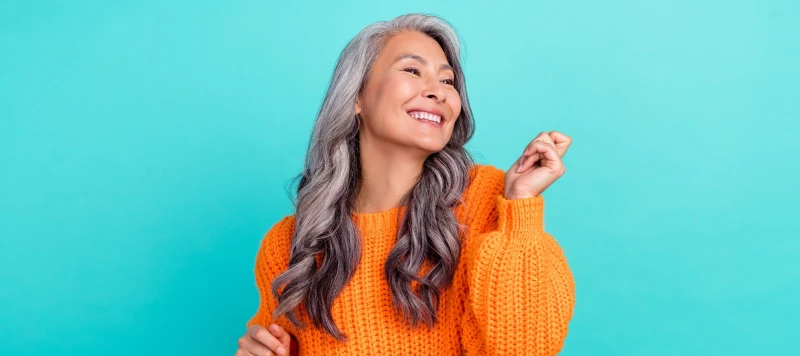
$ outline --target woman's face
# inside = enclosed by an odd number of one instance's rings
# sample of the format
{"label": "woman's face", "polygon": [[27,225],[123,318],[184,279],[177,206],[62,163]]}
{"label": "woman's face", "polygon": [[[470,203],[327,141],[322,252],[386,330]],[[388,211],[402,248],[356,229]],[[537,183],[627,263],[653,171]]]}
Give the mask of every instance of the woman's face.
{"label": "woman's face", "polygon": [[356,113],[362,117],[360,137],[362,145],[387,144],[391,147],[420,150],[425,156],[442,150],[450,139],[455,122],[461,111],[461,102],[459,94],[454,86],[454,74],[440,45],[431,37],[415,31],[406,31],[391,37],[371,68],[369,78],[364,90],[356,102]]}

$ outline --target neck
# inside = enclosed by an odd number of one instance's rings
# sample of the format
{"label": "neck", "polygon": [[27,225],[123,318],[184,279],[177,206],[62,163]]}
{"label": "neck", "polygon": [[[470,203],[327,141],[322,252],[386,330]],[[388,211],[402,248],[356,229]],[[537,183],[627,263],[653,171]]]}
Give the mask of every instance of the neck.
{"label": "neck", "polygon": [[362,135],[360,143],[360,161],[361,173],[357,195],[354,208],[357,213],[373,213],[386,211],[399,206],[403,197],[413,188],[422,172],[423,165],[427,155],[410,149],[389,144],[376,144],[364,140]]}

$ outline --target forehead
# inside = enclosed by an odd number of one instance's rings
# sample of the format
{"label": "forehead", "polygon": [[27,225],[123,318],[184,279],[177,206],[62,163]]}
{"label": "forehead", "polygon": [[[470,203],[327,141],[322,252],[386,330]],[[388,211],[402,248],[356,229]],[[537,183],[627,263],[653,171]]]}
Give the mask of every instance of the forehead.
{"label": "forehead", "polygon": [[405,31],[391,37],[385,45],[378,59],[387,64],[391,62],[403,54],[410,53],[418,55],[429,61],[431,61],[435,64],[444,63],[448,63],[445,53],[437,41],[425,34],[414,31]]}

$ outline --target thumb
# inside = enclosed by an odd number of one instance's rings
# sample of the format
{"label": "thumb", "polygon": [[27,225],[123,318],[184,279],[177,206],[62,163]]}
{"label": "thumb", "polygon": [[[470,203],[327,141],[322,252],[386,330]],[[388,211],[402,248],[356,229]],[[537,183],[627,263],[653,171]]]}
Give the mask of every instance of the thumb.
{"label": "thumb", "polygon": [[272,324],[269,329],[273,336],[275,336],[288,352],[289,349],[291,338],[290,334],[281,327],[275,324]]}

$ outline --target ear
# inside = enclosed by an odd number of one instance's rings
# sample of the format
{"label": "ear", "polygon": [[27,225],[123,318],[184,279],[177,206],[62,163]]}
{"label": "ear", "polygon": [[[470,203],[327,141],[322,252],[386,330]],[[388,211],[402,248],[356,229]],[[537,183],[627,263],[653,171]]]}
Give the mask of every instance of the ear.
{"label": "ear", "polygon": [[360,100],[360,96],[361,95],[357,96],[355,104],[355,114],[358,115],[360,114],[362,109],[361,108]]}

